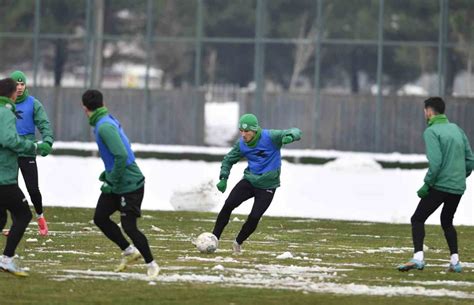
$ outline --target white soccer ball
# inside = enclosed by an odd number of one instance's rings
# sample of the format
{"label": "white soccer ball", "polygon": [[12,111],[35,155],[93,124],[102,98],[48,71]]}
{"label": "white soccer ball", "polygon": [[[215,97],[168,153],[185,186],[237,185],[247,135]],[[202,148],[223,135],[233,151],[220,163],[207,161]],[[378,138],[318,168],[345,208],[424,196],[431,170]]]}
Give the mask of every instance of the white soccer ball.
{"label": "white soccer ball", "polygon": [[212,253],[216,251],[218,246],[218,241],[217,237],[213,234],[208,232],[206,232],[199,235],[194,242],[195,245],[198,250],[202,253]]}

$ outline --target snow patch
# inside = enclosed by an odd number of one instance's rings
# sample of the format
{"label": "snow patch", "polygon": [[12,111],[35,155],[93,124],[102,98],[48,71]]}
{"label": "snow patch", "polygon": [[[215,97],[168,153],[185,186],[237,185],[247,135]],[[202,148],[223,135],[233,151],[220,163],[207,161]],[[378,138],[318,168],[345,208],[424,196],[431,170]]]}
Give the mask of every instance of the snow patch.
{"label": "snow patch", "polygon": [[461,281],[445,280],[437,280],[435,281],[400,281],[403,283],[407,283],[420,285],[433,286],[464,286],[468,287],[470,286],[474,286],[474,282]]}
{"label": "snow patch", "polygon": [[152,231],[159,232],[164,232],[164,230],[160,228],[153,225],[152,224],[151,229]]}
{"label": "snow patch", "polygon": [[378,253],[403,253],[413,251],[413,248],[404,247],[400,248],[390,247],[379,247],[381,248],[373,249],[368,249],[364,251],[367,253],[371,253],[369,254]]}
{"label": "snow patch", "polygon": [[293,258],[293,256],[291,252],[285,252],[275,257],[278,259],[286,259]]}
{"label": "snow patch", "polygon": [[212,269],[213,270],[221,271],[225,270],[224,266],[223,266],[219,264],[219,265],[214,266]]}
{"label": "snow patch", "polygon": [[322,166],[331,170],[342,171],[354,171],[358,172],[360,171],[373,172],[380,171],[383,169],[381,165],[372,158],[364,156],[344,156],[336,159],[336,160],[328,162]]}
{"label": "snow patch", "polygon": [[[347,295],[397,296],[404,297],[408,296],[441,297],[447,297],[459,299],[474,299],[474,294],[469,292],[444,289],[429,289],[419,286],[375,286],[351,283],[347,284],[328,282],[323,278],[318,282],[314,282],[315,278],[311,279],[303,276],[295,277],[289,276],[279,277],[278,274],[247,273],[234,276],[186,274],[180,274],[160,275],[154,280],[158,282],[182,282],[201,283],[220,284],[251,288],[281,289],[317,293],[327,293]],[[149,283],[149,278],[145,274],[105,272],[101,271],[81,270],[63,270],[64,275],[54,275],[53,279],[59,281],[79,279],[125,280],[124,279],[147,281]],[[281,267],[279,270],[286,269]]]}
{"label": "snow patch", "polygon": [[197,185],[193,186],[189,189],[185,189],[175,190],[171,196],[170,203],[176,211],[211,211],[219,202],[219,201],[213,180],[209,180]]}
{"label": "snow patch", "polygon": [[184,257],[178,257],[178,261],[190,261],[188,260],[195,261],[214,262],[224,263],[222,262],[231,263],[238,263],[240,262],[235,259],[230,257],[226,257],[224,258],[219,256],[212,258],[197,257],[193,256],[187,256],[187,255]]}
{"label": "snow patch", "polygon": [[231,102],[219,103],[207,102],[205,105],[205,143],[212,146],[223,146],[227,147],[231,145],[232,140],[236,139],[238,136],[239,102]]}
{"label": "snow patch", "polygon": [[[418,201],[416,193],[426,173],[426,169],[414,170],[387,169],[375,171],[354,171],[349,168],[345,170],[332,170],[322,165],[303,165],[283,162],[280,186],[265,216],[273,216],[337,219],[367,221],[371,222],[357,225],[370,225],[374,222],[386,222],[409,223]],[[53,206],[94,208],[100,193],[100,182],[96,179],[91,179],[103,170],[103,164],[98,157],[53,156],[37,160],[39,169],[48,181],[41,184],[44,201]],[[147,178],[147,185],[142,206],[143,211],[150,210],[175,210],[170,203],[171,196],[175,190],[185,190],[191,185],[195,186],[208,181],[219,175],[220,162],[212,162],[181,160],[136,159],[138,164]],[[456,216],[456,225],[474,225],[474,180],[471,176],[467,181],[467,190],[460,203]],[[228,183],[230,189],[223,194],[218,193],[217,197],[222,204],[232,188],[240,179],[247,164],[243,161],[234,165]],[[251,211],[252,199],[237,208],[234,213],[241,219]],[[440,208],[427,220],[427,224],[439,224]],[[180,147],[172,146],[173,150],[179,152],[190,152],[194,147]],[[31,223],[30,232],[36,231],[37,223]],[[290,150],[282,151],[282,155],[287,156],[294,153]],[[188,201],[201,203],[201,199],[191,197]],[[211,212],[218,212],[221,203],[213,208]],[[20,188],[25,188],[23,179],[19,179]],[[397,194],[392,196],[394,184],[397,186]],[[70,234],[67,230],[53,233]],[[217,152],[217,148],[212,148],[208,153]],[[75,178],[67,179],[73,171]],[[77,144],[79,149],[85,143]],[[221,149],[224,154],[229,149]],[[83,223],[78,229],[88,225]],[[347,153],[348,157],[357,154]],[[307,154],[314,153],[308,149]],[[94,226],[91,220],[89,226]],[[197,191],[196,196],[201,196]]]}

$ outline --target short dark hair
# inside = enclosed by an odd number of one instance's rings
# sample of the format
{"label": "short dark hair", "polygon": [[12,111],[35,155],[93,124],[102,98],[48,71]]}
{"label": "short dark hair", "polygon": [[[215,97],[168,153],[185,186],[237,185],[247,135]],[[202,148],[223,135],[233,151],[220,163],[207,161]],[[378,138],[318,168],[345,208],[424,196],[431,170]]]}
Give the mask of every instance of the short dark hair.
{"label": "short dark hair", "polygon": [[440,97],[431,97],[424,101],[425,109],[427,108],[431,108],[438,114],[444,114],[445,110],[445,104],[444,100]]}
{"label": "short dark hair", "polygon": [[17,85],[16,81],[15,81],[11,78],[5,78],[0,80],[0,96],[11,98],[14,93],[15,93]]}
{"label": "short dark hair", "polygon": [[82,102],[85,107],[90,111],[93,111],[101,107],[103,107],[103,97],[102,93],[98,90],[92,89],[88,89],[90,90],[85,91],[82,96]]}

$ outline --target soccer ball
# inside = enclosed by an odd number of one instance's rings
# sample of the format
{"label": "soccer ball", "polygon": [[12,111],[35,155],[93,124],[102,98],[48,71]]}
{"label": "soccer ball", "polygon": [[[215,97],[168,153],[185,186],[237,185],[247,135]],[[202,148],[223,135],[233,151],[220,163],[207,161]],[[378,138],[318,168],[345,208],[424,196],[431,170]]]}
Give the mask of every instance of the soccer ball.
{"label": "soccer ball", "polygon": [[212,253],[216,251],[218,246],[218,240],[217,238],[214,234],[206,232],[201,234],[195,239],[194,244],[198,250],[202,253]]}

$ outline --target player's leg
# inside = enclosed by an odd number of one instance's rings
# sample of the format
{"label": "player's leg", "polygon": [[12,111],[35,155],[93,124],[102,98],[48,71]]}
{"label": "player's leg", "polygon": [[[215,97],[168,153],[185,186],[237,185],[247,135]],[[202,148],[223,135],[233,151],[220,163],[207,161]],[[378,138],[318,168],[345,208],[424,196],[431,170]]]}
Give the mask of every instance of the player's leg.
{"label": "player's leg", "polygon": [[461,198],[463,196],[452,194],[447,194],[443,207],[440,218],[441,218],[441,223],[444,233],[446,239],[450,250],[451,259],[450,260],[450,265],[447,271],[456,272],[461,272],[462,268],[459,259],[458,248],[457,233],[455,228],[453,225],[453,219]]}
{"label": "player's leg", "polygon": [[251,211],[246,221],[242,227],[234,243],[233,247],[235,252],[240,252],[242,243],[255,231],[261,218],[270,205],[274,197],[276,189],[255,189],[255,200]]}
{"label": "player's leg", "polygon": [[423,245],[425,234],[425,230],[424,225],[429,216],[442,204],[445,198],[445,193],[431,188],[427,197],[421,199],[414,214],[411,218],[412,234],[414,249],[414,254],[413,259],[406,263],[399,266],[398,269],[401,271],[407,271],[413,269],[423,270],[424,266],[424,260]]}
{"label": "player's leg", "polygon": [[5,208],[1,207],[0,208],[0,231],[3,231],[4,227],[5,228],[7,221],[7,212]]}
{"label": "player's leg", "polygon": [[236,208],[243,202],[255,195],[253,186],[247,180],[243,179],[237,183],[230,193],[226,200],[224,205],[219,213],[213,230],[213,234],[219,239],[226,225],[228,224],[232,211]]}
{"label": "player's leg", "polygon": [[38,174],[36,159],[35,157],[19,157],[18,160],[19,167],[25,182],[26,187],[30,197],[35,210],[40,235],[44,236],[48,234],[48,227],[45,219],[43,213],[43,208],[42,197],[41,193],[39,189]]}
{"label": "player's leg", "polygon": [[27,201],[24,195],[17,185],[8,185],[6,186],[0,186],[0,193],[3,199],[2,202],[2,207],[7,209],[11,214],[13,223],[11,227],[10,232],[7,238],[6,244],[4,249],[3,256],[0,261],[0,268],[15,275],[23,276],[28,275],[17,267],[13,259],[17,247],[22,238],[27,227],[32,217]]}
{"label": "player's leg", "polygon": [[[138,228],[137,221],[140,216],[141,218],[141,209],[145,188],[141,186],[141,188],[131,193],[123,194],[120,200],[120,211],[122,227],[125,232],[130,238],[134,245],[145,261],[147,265],[147,273],[149,277],[153,277],[157,276],[160,270],[157,264],[153,258],[148,240],[145,235]],[[133,263],[133,260],[123,259],[120,267],[124,269],[129,264]]]}
{"label": "player's leg", "polygon": [[143,257],[148,267],[148,275],[152,277],[156,276],[159,271],[158,265],[154,260],[147,238],[138,228],[137,224],[137,220],[141,215],[141,206],[144,194],[144,187],[143,187],[136,191],[122,195],[120,207],[122,228],[132,241],[134,246],[135,246]]}
{"label": "player's leg", "polygon": [[94,222],[104,234],[105,236],[119,246],[122,251],[126,249],[131,245],[125,238],[121,230],[117,224],[110,219],[110,216],[115,212],[119,210],[120,200],[120,196],[115,194],[109,194],[101,193],[95,210],[94,219],[93,217]]}

